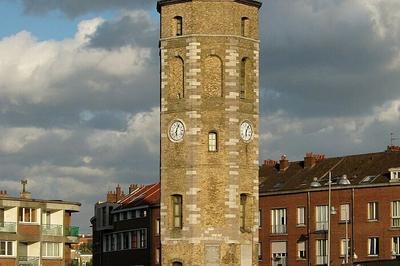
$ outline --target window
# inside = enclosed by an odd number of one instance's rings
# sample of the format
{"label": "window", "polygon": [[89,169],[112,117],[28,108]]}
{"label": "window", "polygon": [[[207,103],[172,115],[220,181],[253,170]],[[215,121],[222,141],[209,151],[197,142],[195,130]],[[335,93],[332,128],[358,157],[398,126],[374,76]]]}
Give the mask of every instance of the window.
{"label": "window", "polygon": [[393,182],[399,181],[400,177],[400,168],[391,168],[389,169],[390,175],[390,181],[395,181]]}
{"label": "window", "polygon": [[106,219],[107,215],[106,211],[106,207],[102,207],[102,218],[101,216],[102,222],[102,226],[106,226]]}
{"label": "window", "polygon": [[184,265],[180,262],[173,262],[172,266],[182,266]]}
{"label": "window", "polygon": [[301,241],[297,243],[297,258],[302,259],[306,259],[306,243],[305,241]]}
{"label": "window", "polygon": [[111,206],[109,206],[108,211],[108,224],[111,225],[112,225],[112,220],[113,222],[112,218],[112,214],[111,213],[113,209],[113,207]]}
{"label": "window", "polygon": [[4,220],[4,209],[0,208],[0,227],[3,226]]}
{"label": "window", "polygon": [[371,256],[378,256],[379,254],[379,238],[375,237],[372,237],[368,238],[368,255]]}
{"label": "window", "polygon": [[182,228],[182,196],[180,195],[174,195],[172,196],[173,210],[173,227],[176,228]]}
{"label": "window", "polygon": [[259,217],[258,222],[260,229],[262,226],[262,209],[259,209]]}
{"label": "window", "polygon": [[340,205],[340,220],[343,221],[349,221],[349,216],[350,218],[349,213],[350,205],[348,204],[344,204]]}
{"label": "window", "polygon": [[272,231],[271,229],[272,234],[280,234],[287,233],[287,229],[286,224],[287,224],[286,213],[286,209],[282,209],[284,208],[280,209],[275,209],[271,210],[271,221]]}
{"label": "window", "polygon": [[347,242],[346,239],[341,239],[340,244],[340,255],[344,257],[347,256],[349,256],[351,253],[350,242],[351,244],[350,239],[347,239]]}
{"label": "window", "polygon": [[208,135],[209,151],[214,152],[218,151],[217,150],[217,133],[215,132],[210,132]]}
{"label": "window", "polygon": [[392,254],[397,256],[400,255],[400,236],[397,236],[392,238]]}
{"label": "window", "polygon": [[156,235],[160,235],[160,230],[161,232],[160,227],[160,219],[156,219],[155,228]]}
{"label": "window", "polygon": [[19,208],[19,221],[25,223],[36,223],[36,209],[28,208]]}
{"label": "window", "polygon": [[393,201],[391,205],[392,209],[392,227],[400,227],[400,201]]}
{"label": "window", "polygon": [[325,239],[321,239],[323,240],[316,240],[316,261],[317,265],[323,265],[327,264],[327,240]]}
{"label": "window", "polygon": [[60,257],[60,243],[48,242],[43,242],[42,245],[42,256],[45,257]]}
{"label": "window", "polygon": [[179,16],[177,16],[173,19],[175,20],[175,32],[176,36],[180,36],[183,35],[183,18]]}
{"label": "window", "polygon": [[373,221],[379,220],[378,219],[378,202],[369,202],[368,205],[368,220]]}
{"label": "window", "polygon": [[124,232],[123,235],[123,249],[129,249],[130,247],[130,243],[131,243],[130,239],[130,235],[129,232]]}
{"label": "window", "polygon": [[246,222],[246,211],[247,199],[247,195],[245,194],[241,194],[240,197],[240,228],[241,230],[245,230]]}
{"label": "window", "polygon": [[131,240],[132,242],[131,247],[133,249],[137,249],[146,248],[147,246],[147,230],[145,229],[138,229],[140,230],[135,230],[131,232]]}
{"label": "window", "polygon": [[281,266],[286,265],[287,251],[287,242],[282,241],[278,241],[276,242],[271,242],[272,263],[272,266]]}
{"label": "window", "polygon": [[298,207],[297,210],[297,225],[305,225],[305,208],[303,207]]}
{"label": "window", "polygon": [[14,254],[13,243],[15,242],[9,241],[0,241],[0,257],[3,256],[13,256]]}
{"label": "window", "polygon": [[122,237],[120,233],[117,233],[116,236],[116,240],[117,250],[121,250],[122,248]]}
{"label": "window", "polygon": [[241,99],[245,99],[246,97],[245,93],[246,89],[246,68],[247,58],[243,58],[241,61],[240,72],[240,97]]}
{"label": "window", "polygon": [[328,206],[326,205],[322,205],[320,206],[316,206],[316,230],[319,231],[326,231],[328,228]]}
{"label": "window", "polygon": [[246,17],[242,17],[241,22],[241,35],[245,37],[249,37],[248,36],[249,19]]}
{"label": "window", "polygon": [[161,248],[157,248],[155,254],[155,260],[156,264],[160,264],[161,259],[160,261],[161,254],[160,249]]}

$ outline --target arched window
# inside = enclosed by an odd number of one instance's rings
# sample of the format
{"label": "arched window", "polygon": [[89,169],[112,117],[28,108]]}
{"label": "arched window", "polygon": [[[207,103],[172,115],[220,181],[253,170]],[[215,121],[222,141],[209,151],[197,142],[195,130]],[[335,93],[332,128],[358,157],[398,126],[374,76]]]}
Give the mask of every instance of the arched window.
{"label": "arched window", "polygon": [[174,261],[176,262],[173,262],[172,266],[182,266],[184,265],[180,262]]}
{"label": "arched window", "polygon": [[245,99],[246,97],[246,84],[247,86],[246,77],[246,65],[248,60],[247,58],[243,58],[241,61],[240,70],[240,97],[241,99]]}
{"label": "arched window", "polygon": [[217,146],[217,133],[215,132],[209,132],[208,137],[208,144],[209,148],[208,148],[210,152],[216,152],[218,147]]}
{"label": "arched window", "polygon": [[222,97],[222,90],[223,76],[222,61],[219,56],[213,55],[209,55],[204,61],[203,65],[203,69],[204,73],[203,78],[204,89],[203,94],[206,97]]}
{"label": "arched window", "polygon": [[247,195],[245,194],[240,194],[240,228],[243,232],[245,230],[246,224],[246,211],[247,199]]}
{"label": "arched window", "polygon": [[245,17],[242,17],[241,22],[241,35],[245,37],[248,37],[249,35],[249,18]]}
{"label": "arched window", "polygon": [[183,34],[183,18],[180,16],[176,16],[175,18],[174,16],[175,35],[178,36],[182,36]]}
{"label": "arched window", "polygon": [[172,198],[172,202],[173,208],[172,213],[173,211],[173,227],[176,228],[182,228],[182,196],[180,195],[173,195]]}
{"label": "arched window", "polygon": [[183,59],[179,56],[175,56],[169,63],[168,80],[168,98],[171,99],[180,99],[184,98],[184,71],[185,71]]}

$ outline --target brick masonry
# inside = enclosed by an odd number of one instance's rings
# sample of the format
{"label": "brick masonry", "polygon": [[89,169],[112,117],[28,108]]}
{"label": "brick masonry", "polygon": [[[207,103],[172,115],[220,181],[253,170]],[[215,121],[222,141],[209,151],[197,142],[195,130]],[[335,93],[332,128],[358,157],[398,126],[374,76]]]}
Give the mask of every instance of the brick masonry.
{"label": "brick masonry", "polygon": [[[161,40],[160,44],[161,80],[161,220],[162,265],[170,265],[174,261],[180,261],[187,265],[251,265],[257,265],[258,221],[258,174],[259,86],[258,82],[259,72],[258,6],[232,1],[198,1],[184,1],[161,6]],[[172,223],[171,197],[175,194],[183,195],[183,229],[173,229]],[[169,127],[174,120],[182,120],[186,130],[184,138],[181,142],[171,142],[168,136]],[[254,137],[247,143],[240,139],[239,129],[241,122],[247,120],[253,125]],[[240,231],[240,194],[246,194],[248,198],[246,213],[246,227],[244,231]],[[211,130],[218,133],[218,152],[208,152],[208,134]],[[177,15],[183,17],[183,36],[174,36],[174,19]],[[241,99],[241,63],[246,57],[245,98]],[[246,37],[241,36],[241,17],[250,18]]]}

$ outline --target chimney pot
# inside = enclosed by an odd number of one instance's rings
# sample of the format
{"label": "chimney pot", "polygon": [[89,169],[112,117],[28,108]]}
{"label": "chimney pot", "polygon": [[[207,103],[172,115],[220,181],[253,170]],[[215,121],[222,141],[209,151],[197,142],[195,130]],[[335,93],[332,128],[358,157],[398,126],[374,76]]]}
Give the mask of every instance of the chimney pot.
{"label": "chimney pot", "polygon": [[289,166],[289,162],[286,155],[282,155],[281,158],[279,166],[279,170],[281,171],[285,171]]}

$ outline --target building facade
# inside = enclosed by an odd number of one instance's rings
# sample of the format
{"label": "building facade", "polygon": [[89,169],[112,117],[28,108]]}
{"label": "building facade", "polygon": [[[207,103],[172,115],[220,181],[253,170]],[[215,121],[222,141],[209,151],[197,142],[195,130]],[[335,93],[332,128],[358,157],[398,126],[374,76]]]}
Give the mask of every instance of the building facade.
{"label": "building facade", "polygon": [[50,200],[32,199],[29,192],[23,191],[20,197],[11,197],[5,192],[0,193],[0,266],[7,266],[25,265],[36,266],[65,266],[71,264],[71,244],[77,243],[79,231],[78,227],[71,226],[72,214],[80,211],[80,203],[69,202],[54,200]]}
{"label": "building facade", "polygon": [[[395,259],[400,253],[400,181],[399,176],[400,152],[388,148],[387,152],[357,155],[326,159],[322,156],[308,154],[302,162],[290,162],[284,157],[279,163],[274,161],[266,161],[260,168],[260,211],[261,215],[260,230],[260,265],[326,265],[328,260],[328,229],[330,224],[330,256],[331,265],[352,264]],[[328,177],[330,171],[332,175],[331,198],[331,211],[329,212],[329,200]]]}
{"label": "building facade", "polygon": [[126,196],[118,185],[115,192],[108,192],[106,202],[100,202],[95,205],[95,215],[91,220],[93,227],[93,261],[95,266],[123,266],[140,265],[147,266],[160,265],[161,252],[160,249],[160,211],[159,207],[160,199],[160,183],[149,185],[130,185],[129,192]]}
{"label": "building facade", "polygon": [[257,265],[258,221],[258,187],[259,75],[259,37],[258,26],[260,2],[252,0],[160,0],[157,5],[161,18],[160,54],[161,72],[161,224],[162,265]]}

